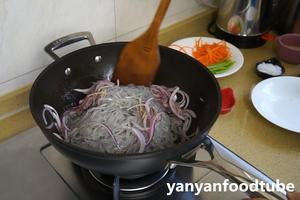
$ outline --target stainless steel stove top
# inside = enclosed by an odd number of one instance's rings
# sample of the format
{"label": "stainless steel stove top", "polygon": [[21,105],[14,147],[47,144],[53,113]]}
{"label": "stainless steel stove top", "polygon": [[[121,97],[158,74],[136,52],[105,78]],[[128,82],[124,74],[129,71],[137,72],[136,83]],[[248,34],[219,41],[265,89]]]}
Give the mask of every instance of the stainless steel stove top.
{"label": "stainless steel stove top", "polygon": [[[50,200],[67,200],[80,199],[84,200],[105,199],[104,196],[94,195],[82,181],[76,172],[76,167],[68,160],[64,157],[51,146],[38,128],[36,127],[14,137],[0,144],[0,175],[1,179],[0,184],[0,200],[16,200],[20,199],[25,200],[32,200],[37,199]],[[189,177],[189,181],[197,182],[214,183],[218,182],[222,183],[225,178],[209,170],[200,168],[194,168],[190,169],[182,167],[176,167],[176,174],[182,174],[178,177]],[[247,197],[247,195],[239,192],[232,193],[230,192],[214,192],[207,193],[201,192],[201,195],[193,198],[204,200],[208,199],[212,200],[216,199],[229,200],[242,199]],[[197,155],[202,159],[209,156],[200,150]],[[232,160],[240,162],[244,162],[238,157],[230,153]],[[163,199],[168,199],[166,195],[160,194]],[[219,148],[224,148],[224,152],[230,152],[223,147],[219,146]]]}

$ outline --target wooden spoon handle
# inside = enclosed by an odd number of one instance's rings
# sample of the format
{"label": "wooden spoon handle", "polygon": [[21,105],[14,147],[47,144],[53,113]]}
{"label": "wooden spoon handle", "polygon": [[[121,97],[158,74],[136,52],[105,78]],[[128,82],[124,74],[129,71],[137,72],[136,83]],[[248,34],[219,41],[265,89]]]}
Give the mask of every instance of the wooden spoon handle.
{"label": "wooden spoon handle", "polygon": [[154,18],[151,24],[150,29],[152,29],[153,32],[158,32],[160,25],[162,21],[163,20],[168,8],[171,1],[172,0],[161,0],[160,4],[157,10]]}

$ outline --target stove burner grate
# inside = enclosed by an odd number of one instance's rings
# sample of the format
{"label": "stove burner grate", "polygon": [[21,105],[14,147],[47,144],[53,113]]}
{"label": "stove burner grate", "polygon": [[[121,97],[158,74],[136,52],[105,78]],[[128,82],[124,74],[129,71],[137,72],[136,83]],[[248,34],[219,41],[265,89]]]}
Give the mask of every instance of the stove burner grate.
{"label": "stove burner grate", "polygon": [[[170,169],[167,169],[162,171],[138,178],[132,179],[120,179],[120,191],[125,192],[135,192],[147,189],[157,184],[163,179],[165,178],[170,171]],[[111,189],[115,188],[114,187],[113,185],[114,183],[114,178],[113,176],[105,175],[95,171],[89,170],[88,170],[92,177],[99,183]]]}
{"label": "stove burner grate", "polygon": [[[160,200],[160,199],[169,200],[180,200],[184,199],[195,200],[199,200],[199,197],[194,196],[191,192],[182,193],[174,193],[170,196],[165,196],[168,191],[166,183],[172,183],[185,182],[187,181],[178,177],[182,176],[188,179],[192,174],[192,170],[187,168],[184,170],[180,170],[183,174],[177,172],[177,168],[174,169],[170,169],[138,178],[128,179],[120,179],[120,199],[125,200],[151,200],[155,199]],[[113,195],[113,191],[114,177],[112,176],[104,175],[100,173],[85,169],[73,164],[75,171],[77,171],[79,177],[81,177],[83,186],[89,190],[92,197],[91,199],[99,199],[99,195],[103,200],[109,200],[114,199]]]}

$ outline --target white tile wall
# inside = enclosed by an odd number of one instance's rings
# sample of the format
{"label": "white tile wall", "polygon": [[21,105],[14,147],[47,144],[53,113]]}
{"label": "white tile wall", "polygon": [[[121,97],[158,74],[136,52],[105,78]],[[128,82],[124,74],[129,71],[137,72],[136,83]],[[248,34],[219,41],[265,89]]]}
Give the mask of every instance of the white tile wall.
{"label": "white tile wall", "polygon": [[[144,31],[151,21],[160,0],[58,0],[45,1],[37,0],[0,0],[0,95],[32,82],[40,71],[48,64],[52,62],[51,58],[43,51],[44,46],[53,40],[70,33],[87,30],[92,32],[95,38],[97,43],[120,40],[131,40]],[[196,0],[172,0],[167,16],[163,23],[164,27],[202,11],[206,8],[198,4]]]}
{"label": "white tile wall", "polygon": [[[151,22],[157,8],[159,4],[160,0],[116,0],[116,2],[120,2],[120,5],[116,4],[116,26],[117,36],[116,41],[124,41],[133,39],[146,30],[148,26]],[[162,28],[194,15],[207,9],[206,7],[199,4],[199,0],[172,0],[170,6],[168,10],[165,18],[162,24]],[[141,9],[142,5],[131,5],[127,2],[136,2],[145,2],[143,6],[147,5],[148,9],[141,13],[142,7]],[[118,6],[125,8],[129,8],[127,9],[121,10],[118,13]],[[128,12],[129,9],[131,12]]]}

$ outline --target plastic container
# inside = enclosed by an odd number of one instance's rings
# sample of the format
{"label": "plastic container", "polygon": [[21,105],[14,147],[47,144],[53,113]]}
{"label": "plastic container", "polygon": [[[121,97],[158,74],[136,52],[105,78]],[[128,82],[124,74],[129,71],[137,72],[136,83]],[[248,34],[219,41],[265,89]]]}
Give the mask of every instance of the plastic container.
{"label": "plastic container", "polygon": [[[284,74],[285,73],[285,69],[278,59],[274,58],[272,58],[270,59],[256,63],[256,68],[255,70],[257,75],[263,79],[267,79],[268,78],[280,76]],[[275,65],[273,66],[277,66],[281,69],[281,73],[276,74],[276,75],[262,71],[261,69],[260,71],[259,65],[264,63],[269,64]],[[266,71],[268,71],[267,69]]]}
{"label": "plastic container", "polygon": [[292,33],[288,33],[290,34],[285,34],[276,38],[276,50],[278,58],[286,62],[293,64],[300,64],[300,34]]}
{"label": "plastic container", "polygon": [[234,94],[232,88],[223,88],[222,90],[221,88],[222,102],[221,114],[225,114],[231,111],[233,107],[235,104],[235,99]]}

